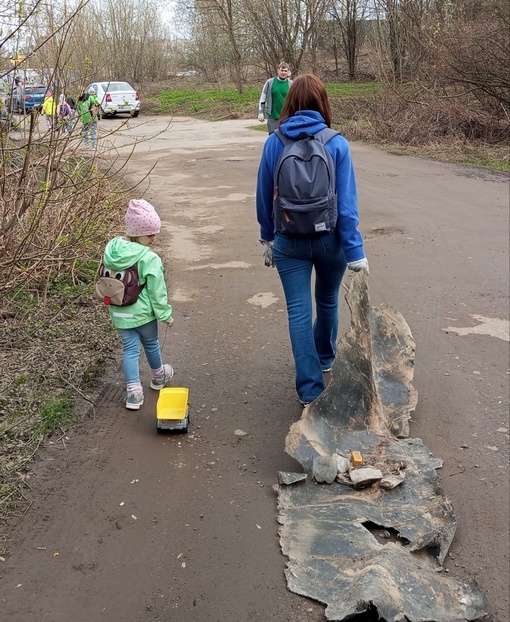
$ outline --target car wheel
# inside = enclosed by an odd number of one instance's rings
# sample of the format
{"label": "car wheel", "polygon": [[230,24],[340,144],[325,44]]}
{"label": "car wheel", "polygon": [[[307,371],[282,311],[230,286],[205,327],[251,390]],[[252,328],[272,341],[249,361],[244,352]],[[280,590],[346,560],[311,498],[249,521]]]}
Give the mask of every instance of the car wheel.
{"label": "car wheel", "polygon": [[133,111],[131,114],[132,117],[138,117],[139,115],[139,111],[137,110],[138,111]]}

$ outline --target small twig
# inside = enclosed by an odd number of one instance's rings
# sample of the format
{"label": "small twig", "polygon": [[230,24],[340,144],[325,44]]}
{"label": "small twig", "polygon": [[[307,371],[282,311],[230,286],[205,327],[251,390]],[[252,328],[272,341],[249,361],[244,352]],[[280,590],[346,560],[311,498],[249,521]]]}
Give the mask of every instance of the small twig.
{"label": "small twig", "polygon": [[[42,436],[37,443],[35,448],[32,452],[32,453],[22,459],[19,463],[20,467],[26,464],[31,461],[31,460],[37,452],[40,446],[43,439],[42,440]],[[19,470],[19,467],[17,467],[16,470]]]}
{"label": "small twig", "polygon": [[161,353],[163,353],[163,351],[166,341],[168,333],[170,327],[169,327],[167,323],[164,334],[163,342],[161,346]]}
{"label": "small twig", "polygon": [[449,474],[450,477],[453,476],[460,474],[463,474],[465,471],[465,467],[463,470]]}
{"label": "small twig", "polygon": [[[23,493],[20,488],[19,493],[24,500],[28,502],[29,502],[29,500]],[[25,481],[22,482],[24,483],[22,484],[27,485]],[[29,486],[27,487],[31,490],[33,489]]]}
{"label": "small twig", "polygon": [[18,526],[22,521],[30,509],[33,503],[31,500],[28,506],[23,513],[16,526]]}
{"label": "small twig", "polygon": [[64,440],[67,433],[59,424],[59,427],[62,432],[62,433],[61,437],[58,438],[56,442],[62,441],[62,443],[64,447],[65,450],[67,450],[67,448]]}

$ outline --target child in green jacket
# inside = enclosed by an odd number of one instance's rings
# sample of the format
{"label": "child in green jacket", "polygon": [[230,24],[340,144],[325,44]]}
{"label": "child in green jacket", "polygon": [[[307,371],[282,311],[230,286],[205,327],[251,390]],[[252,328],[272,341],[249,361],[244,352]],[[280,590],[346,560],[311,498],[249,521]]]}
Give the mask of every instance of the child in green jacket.
{"label": "child in green jacket", "polygon": [[123,346],[123,368],[127,387],[126,408],[137,411],[143,403],[144,397],[139,371],[139,358],[142,345],[151,370],[152,377],[150,387],[155,390],[160,390],[172,379],[174,372],[171,365],[163,364],[158,336],[158,320],[172,327],[174,321],[172,317],[172,307],[168,301],[163,265],[159,256],[150,248],[161,228],[161,221],[154,207],[144,199],[131,199],[125,217],[127,235],[113,239],[107,244],[103,258],[104,267],[115,277],[121,279],[124,271],[136,264],[138,269],[139,283],[145,284],[135,303],[122,307],[109,305],[110,318],[120,334]]}

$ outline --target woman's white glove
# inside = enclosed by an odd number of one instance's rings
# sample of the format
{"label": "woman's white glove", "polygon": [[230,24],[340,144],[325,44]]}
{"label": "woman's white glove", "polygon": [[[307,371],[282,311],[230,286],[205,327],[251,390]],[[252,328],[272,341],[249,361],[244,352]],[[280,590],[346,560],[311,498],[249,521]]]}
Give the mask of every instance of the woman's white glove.
{"label": "woman's white glove", "polygon": [[263,113],[259,113],[258,116],[258,121],[260,122],[264,122],[265,120],[264,115]]}
{"label": "woman's white glove", "polygon": [[264,246],[263,252],[264,264],[266,267],[270,267],[274,268],[275,266],[273,250],[274,241],[268,241],[260,239],[259,238],[259,242]]}
{"label": "woman's white glove", "polygon": [[363,258],[361,259],[353,262],[349,262],[347,265],[348,269],[354,271],[354,272],[358,272],[365,268],[366,271],[368,275],[369,273],[369,267],[367,258]]}

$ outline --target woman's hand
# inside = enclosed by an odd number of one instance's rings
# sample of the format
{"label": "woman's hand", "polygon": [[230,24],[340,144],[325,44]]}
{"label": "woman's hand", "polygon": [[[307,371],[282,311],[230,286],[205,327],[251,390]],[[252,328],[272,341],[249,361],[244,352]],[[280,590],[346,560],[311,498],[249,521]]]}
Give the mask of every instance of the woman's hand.
{"label": "woman's hand", "polygon": [[368,261],[365,257],[361,259],[353,262],[349,262],[347,265],[348,269],[357,272],[363,269],[365,269],[368,275],[369,273],[369,268]]}
{"label": "woman's hand", "polygon": [[275,268],[275,264],[274,260],[273,249],[274,241],[268,241],[260,239],[259,238],[259,242],[263,245],[264,249],[263,252],[264,264],[266,267],[270,267]]}

